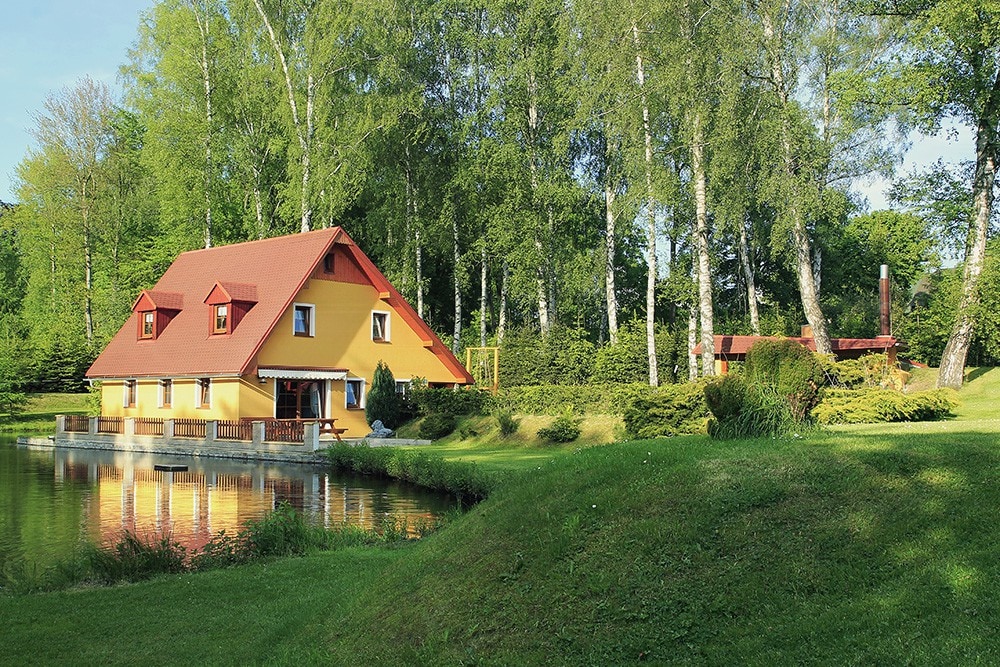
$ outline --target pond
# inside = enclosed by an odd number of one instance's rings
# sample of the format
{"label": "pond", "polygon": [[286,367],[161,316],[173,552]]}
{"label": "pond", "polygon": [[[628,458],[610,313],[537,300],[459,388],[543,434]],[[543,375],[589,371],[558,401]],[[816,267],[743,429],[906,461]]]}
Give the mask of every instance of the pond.
{"label": "pond", "polygon": [[[0,568],[23,561],[30,567],[46,567],[70,557],[81,540],[106,544],[115,542],[126,529],[151,537],[165,532],[190,550],[199,548],[221,531],[234,535],[249,519],[258,519],[286,500],[313,524],[332,527],[347,523],[371,528],[390,516],[406,520],[412,533],[420,523],[430,522],[457,505],[455,499],[396,482],[332,473],[328,468],[302,464],[267,462],[238,462],[230,460],[73,449],[30,448],[17,445],[12,437],[0,436]],[[166,464],[188,466],[186,471],[167,472],[153,467]]]}

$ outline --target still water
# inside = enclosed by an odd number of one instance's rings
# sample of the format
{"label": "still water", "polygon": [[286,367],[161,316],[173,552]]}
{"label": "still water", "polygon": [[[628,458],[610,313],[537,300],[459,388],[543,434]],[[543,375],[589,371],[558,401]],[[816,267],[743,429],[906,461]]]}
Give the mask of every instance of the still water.
{"label": "still water", "polygon": [[[389,515],[406,520],[411,530],[420,523],[430,521],[455,506],[455,500],[402,484],[334,473],[323,467],[287,463],[249,462],[70,449],[34,449],[17,446],[11,438],[0,436],[0,567],[22,561],[42,568],[69,557],[81,540],[107,544],[116,541],[125,529],[151,536],[166,532],[190,550],[199,548],[221,531],[234,535],[248,519],[258,519],[285,500],[315,525],[331,527],[346,523],[372,528]],[[156,464],[180,464],[189,467],[185,472],[166,472],[154,470]]]}

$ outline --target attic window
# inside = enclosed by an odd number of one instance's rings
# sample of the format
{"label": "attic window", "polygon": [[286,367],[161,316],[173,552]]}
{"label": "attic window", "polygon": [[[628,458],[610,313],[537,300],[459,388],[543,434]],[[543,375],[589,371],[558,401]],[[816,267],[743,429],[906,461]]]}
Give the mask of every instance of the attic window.
{"label": "attic window", "polygon": [[335,257],[332,252],[327,254],[324,258],[324,271],[327,273],[335,273]]}
{"label": "attic window", "polygon": [[228,304],[222,304],[214,306],[214,311],[213,334],[223,334],[228,333],[228,325],[229,319]]}
{"label": "attic window", "polygon": [[150,339],[154,337],[155,333],[155,311],[145,311],[141,313],[141,333],[140,337],[143,339]]}
{"label": "attic window", "polygon": [[388,342],[390,339],[390,321],[388,312],[372,311],[371,329],[372,340],[378,342]]}
{"label": "attic window", "polygon": [[303,337],[311,337],[315,336],[315,306],[311,304],[304,304],[294,303],[293,326],[293,335]]}

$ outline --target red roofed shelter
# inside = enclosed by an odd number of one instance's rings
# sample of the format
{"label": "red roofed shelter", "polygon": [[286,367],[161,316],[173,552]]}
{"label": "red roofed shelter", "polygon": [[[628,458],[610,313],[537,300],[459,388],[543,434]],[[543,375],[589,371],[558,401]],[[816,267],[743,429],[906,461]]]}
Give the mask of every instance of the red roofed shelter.
{"label": "red roofed shelter", "polygon": [[102,414],[109,416],[216,419],[265,418],[334,419],[352,435],[362,436],[369,431],[364,415],[365,397],[379,359],[391,368],[401,391],[412,378],[425,378],[431,386],[472,385],[472,377],[341,227],[337,227],[300,234],[181,253],[152,289],[141,292],[133,306],[133,314],[89,369],[87,377],[102,381]]}

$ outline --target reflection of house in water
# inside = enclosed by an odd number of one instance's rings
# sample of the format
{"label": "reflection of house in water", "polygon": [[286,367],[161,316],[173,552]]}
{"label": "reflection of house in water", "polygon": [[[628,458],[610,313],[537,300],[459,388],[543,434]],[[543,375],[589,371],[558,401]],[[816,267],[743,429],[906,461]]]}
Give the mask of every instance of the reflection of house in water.
{"label": "reflection of house in water", "polygon": [[447,507],[447,500],[415,490],[373,480],[338,479],[316,467],[257,463],[235,463],[222,460],[190,459],[188,472],[156,471],[152,456],[112,452],[55,449],[55,474],[57,483],[83,483],[91,488],[90,500],[84,512],[86,531],[90,539],[104,543],[115,542],[126,529],[144,536],[167,533],[190,550],[199,548],[221,531],[233,536],[249,520],[258,519],[284,501],[318,524],[329,527],[347,523],[374,528],[387,514],[407,519],[412,531],[420,521],[430,521]]}

